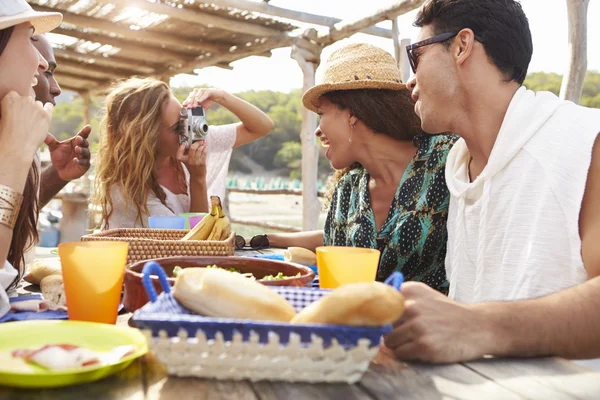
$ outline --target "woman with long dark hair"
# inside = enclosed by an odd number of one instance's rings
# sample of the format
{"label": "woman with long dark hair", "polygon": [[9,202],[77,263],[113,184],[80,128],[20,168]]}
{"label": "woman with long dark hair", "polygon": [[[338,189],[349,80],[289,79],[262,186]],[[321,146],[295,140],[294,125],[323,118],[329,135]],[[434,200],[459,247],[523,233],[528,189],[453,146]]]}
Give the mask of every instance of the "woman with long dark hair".
{"label": "woman with long dark hair", "polygon": [[11,0],[0,3],[0,267],[0,316],[5,314],[9,308],[6,290],[16,285],[23,272],[24,266],[23,254],[37,237],[37,172],[34,161],[35,154],[47,135],[51,119],[52,107],[50,103],[43,105],[35,100],[33,88],[37,83],[38,69],[44,72],[49,66],[30,41],[34,33],[42,33],[52,30],[60,24],[63,16],[59,13],[42,13],[34,11],[25,0]]}

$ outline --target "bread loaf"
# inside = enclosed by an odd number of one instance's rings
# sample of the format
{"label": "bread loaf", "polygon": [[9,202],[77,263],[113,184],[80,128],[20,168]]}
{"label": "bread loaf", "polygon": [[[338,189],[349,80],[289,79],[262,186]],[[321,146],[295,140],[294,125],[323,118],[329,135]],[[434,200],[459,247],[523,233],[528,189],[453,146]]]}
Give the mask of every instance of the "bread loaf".
{"label": "bread loaf", "polygon": [[295,310],[285,299],[274,291],[259,283],[236,273],[214,268],[185,268],[182,273],[178,276],[174,286],[173,295],[181,304],[192,311],[206,316],[228,318],[289,322],[295,315]]}
{"label": "bread loaf", "polygon": [[37,285],[39,285],[43,279],[47,276],[54,275],[62,275],[60,259],[56,258],[57,259],[47,259],[35,260],[32,265],[29,272],[23,279],[28,282]]}
{"label": "bread loaf", "polygon": [[296,263],[306,266],[313,266],[317,265],[317,261],[316,254],[309,250],[304,248],[298,247],[289,247],[284,253],[284,261]]}
{"label": "bread loaf", "polygon": [[58,306],[66,306],[66,298],[64,290],[63,278],[62,275],[51,275],[42,279],[40,283],[40,287],[43,295],[46,300]]}
{"label": "bread loaf", "polygon": [[404,309],[404,299],[400,292],[388,285],[378,282],[358,283],[341,286],[305,308],[292,319],[291,324],[325,324],[359,326],[379,326],[391,323],[398,319],[402,314]]}

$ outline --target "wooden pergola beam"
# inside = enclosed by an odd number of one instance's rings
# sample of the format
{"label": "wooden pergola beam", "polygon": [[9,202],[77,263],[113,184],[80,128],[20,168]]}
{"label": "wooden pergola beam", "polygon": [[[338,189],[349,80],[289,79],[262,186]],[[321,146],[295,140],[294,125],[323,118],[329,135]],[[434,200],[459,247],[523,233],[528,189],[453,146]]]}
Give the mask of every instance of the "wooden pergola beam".
{"label": "wooden pergola beam", "polygon": [[70,85],[64,84],[62,84],[59,82],[60,87],[63,92],[66,91],[76,92],[76,93],[80,94],[85,91],[88,90],[80,87],[75,87]]}
{"label": "wooden pergola beam", "polygon": [[569,62],[561,84],[560,97],[563,99],[572,101],[577,104],[580,102],[587,68],[587,15],[589,0],[567,0],[569,56]]}
{"label": "wooden pergola beam", "polygon": [[[102,31],[115,33],[121,35],[127,39],[148,42],[160,45],[167,45],[183,47],[199,51],[224,51],[222,46],[196,39],[190,39],[169,34],[153,32],[146,29],[137,31],[133,30],[121,23],[109,21],[91,17],[76,14],[65,11],[61,11],[64,22],[83,28],[90,28]],[[32,5],[35,10],[46,12],[56,12],[56,9],[42,6]]]}
{"label": "wooden pergola beam", "polygon": [[126,78],[136,74],[135,71],[127,71],[104,67],[96,66],[93,64],[78,62],[71,59],[67,59],[57,55],[57,64],[59,65],[58,74],[62,70],[78,73],[95,77],[106,77],[103,79]]}
{"label": "wooden pergola beam", "polygon": [[[331,27],[342,21],[341,19],[292,10],[270,5],[266,2],[257,2],[245,0],[211,0],[210,2],[218,6],[250,11],[255,12],[259,12],[266,15],[274,16],[317,25]],[[373,26],[361,30],[362,33],[387,38],[392,38],[392,32],[386,29]]]}
{"label": "wooden pergola beam", "polygon": [[320,42],[327,45],[348,37],[366,28],[374,25],[380,22],[388,20],[392,20],[399,16],[411,11],[421,6],[425,0],[398,0],[388,6],[377,11],[371,15],[353,20],[343,21],[330,28],[328,33],[319,37]]}
{"label": "wooden pergola beam", "polygon": [[226,62],[221,62],[214,65],[214,66],[219,68],[229,70],[233,70],[233,66]]}
{"label": "wooden pergola beam", "polygon": [[59,27],[51,32],[67,36],[73,37],[78,39],[115,47],[120,48],[123,55],[130,55],[134,58],[148,58],[172,60],[184,61],[190,59],[191,55],[176,52],[156,47],[148,46],[144,44],[114,37],[86,32],[70,29],[66,29]]}
{"label": "wooden pergola beam", "polygon": [[91,83],[83,81],[69,75],[63,74],[58,74],[57,72],[56,77],[57,81],[63,90],[69,88],[73,89],[79,93],[81,93],[93,88],[97,87],[99,84],[96,82]]}
{"label": "wooden pergola beam", "polygon": [[74,81],[80,82],[88,87],[91,86],[95,86],[106,83],[106,80],[96,79],[92,77],[85,75],[75,73],[68,71],[57,72],[57,78],[59,82],[62,79],[70,79]]}
{"label": "wooden pergola beam", "polygon": [[140,74],[152,74],[155,72],[155,68],[148,66],[147,62],[139,61],[141,62],[136,62],[118,57],[113,55],[109,57],[104,57],[100,54],[81,53],[68,49],[64,49],[54,48],[55,57],[56,56],[66,59],[72,59],[81,61],[91,65],[111,67],[127,70],[135,71]]}
{"label": "wooden pergola beam", "polygon": [[152,12],[166,15],[172,18],[198,25],[198,24],[210,27],[215,27],[232,32],[248,34],[260,37],[266,37],[280,35],[281,31],[276,29],[234,18],[227,18],[210,14],[189,6],[185,6],[181,8],[171,6],[157,2],[149,2],[145,0],[107,0],[101,2],[115,4],[122,7],[132,6]]}
{"label": "wooden pergola beam", "polygon": [[290,46],[295,39],[287,34],[283,34],[276,38],[271,38],[261,43],[248,46],[239,46],[226,52],[218,53],[207,57],[202,55],[193,61],[184,63],[180,66],[176,68],[168,68],[162,73],[171,76],[181,73],[188,73],[193,72],[193,70],[215,65],[224,62],[229,63],[235,61],[254,55],[262,55],[275,48]]}

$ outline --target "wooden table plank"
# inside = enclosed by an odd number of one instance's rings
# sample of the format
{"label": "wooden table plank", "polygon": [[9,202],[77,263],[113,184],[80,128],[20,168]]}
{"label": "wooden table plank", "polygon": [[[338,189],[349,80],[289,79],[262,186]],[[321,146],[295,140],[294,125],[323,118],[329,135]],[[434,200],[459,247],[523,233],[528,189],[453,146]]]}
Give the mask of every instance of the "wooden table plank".
{"label": "wooden table plank", "polygon": [[144,399],[142,380],[142,362],[138,359],[131,364],[128,368],[120,373],[92,383],[77,385],[54,389],[30,390],[4,387],[0,386],[0,398],[4,400],[20,400],[24,399],[31,400],[59,399],[64,400],[92,400],[96,399],[117,400],[140,400]]}
{"label": "wooden table plank", "polygon": [[515,400],[522,399],[522,397],[506,389],[459,364],[439,365],[407,364],[396,361],[391,354],[383,350],[378,353],[369,369],[360,383],[362,387],[374,397],[378,399],[450,399],[471,400],[490,399]]}
{"label": "wooden table plank", "polygon": [[181,378],[173,376],[168,376],[165,368],[152,356],[148,355],[143,359],[144,375],[143,384],[147,399],[185,400],[189,399],[200,400],[225,400],[229,399],[244,400],[258,400],[251,386],[248,382],[221,381],[192,378]]}
{"label": "wooden table plank", "polygon": [[600,398],[600,374],[580,367],[564,359],[550,358],[538,358],[534,359],[487,359],[470,362],[464,364],[483,376],[493,380],[500,385],[527,398],[534,399],[582,399],[596,400]]}
{"label": "wooden table plank", "polygon": [[327,400],[332,399],[355,400],[372,400],[378,398],[370,396],[358,386],[338,383],[339,384],[325,384],[321,383],[317,384],[301,383],[297,383],[293,384],[284,382],[258,382],[252,384],[255,392],[261,400],[291,399],[296,400]]}

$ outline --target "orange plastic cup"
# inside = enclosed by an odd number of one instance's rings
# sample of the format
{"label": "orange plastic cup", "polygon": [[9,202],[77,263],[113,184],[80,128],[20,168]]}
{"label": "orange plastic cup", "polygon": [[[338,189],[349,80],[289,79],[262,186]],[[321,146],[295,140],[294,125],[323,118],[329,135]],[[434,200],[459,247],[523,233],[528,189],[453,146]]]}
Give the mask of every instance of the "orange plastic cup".
{"label": "orange plastic cup", "polygon": [[111,241],[93,241],[89,242],[75,242],[59,244],[58,250],[61,261],[63,278],[69,319],[73,320],[97,322],[112,324],[116,323],[122,288],[124,272],[128,251],[128,243]]}
{"label": "orange plastic cup", "polygon": [[333,289],[345,284],[361,282],[371,282],[375,281],[381,251],[374,249],[334,246],[323,246],[316,249],[320,288]]}

